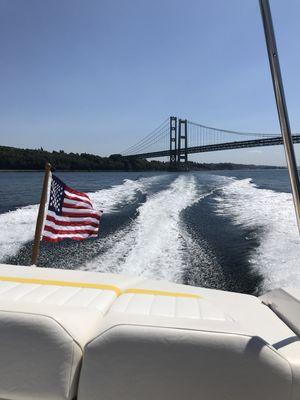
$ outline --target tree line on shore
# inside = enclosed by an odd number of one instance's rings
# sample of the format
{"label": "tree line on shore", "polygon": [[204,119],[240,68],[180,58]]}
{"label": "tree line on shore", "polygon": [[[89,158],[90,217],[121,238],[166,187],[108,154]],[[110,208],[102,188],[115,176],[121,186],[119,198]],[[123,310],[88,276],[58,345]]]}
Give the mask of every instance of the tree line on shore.
{"label": "tree line on shore", "polygon": [[[110,170],[142,171],[151,170],[170,170],[170,166],[168,162],[154,161],[148,161],[144,159],[140,159],[129,157],[124,157],[118,154],[115,154],[108,157],[101,157],[96,155],[85,153],[67,153],[62,150],[49,152],[42,149],[21,149],[13,147],[4,146],[0,146],[0,170],[43,170],[47,161],[57,170],[80,170],[87,171]],[[260,168],[262,166],[227,163],[208,164],[192,162],[188,162],[187,169],[194,170],[233,169]]]}
{"label": "tree line on shore", "polygon": [[43,170],[47,161],[56,169],[61,170],[84,170],[88,171],[103,170],[153,170],[162,168],[162,163],[156,161],[152,162],[148,162],[142,159],[136,159],[126,158],[119,155],[112,155],[108,157],[101,157],[96,155],[85,153],[67,153],[62,150],[49,152],[42,149],[21,149],[12,147],[0,146],[0,169],[17,170]]}

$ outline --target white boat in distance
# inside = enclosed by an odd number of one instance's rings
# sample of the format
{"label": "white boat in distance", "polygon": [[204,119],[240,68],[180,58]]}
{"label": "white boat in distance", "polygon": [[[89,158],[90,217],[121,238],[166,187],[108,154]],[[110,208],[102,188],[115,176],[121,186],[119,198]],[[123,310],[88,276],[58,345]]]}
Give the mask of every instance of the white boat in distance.
{"label": "white boat in distance", "polygon": [[[279,288],[259,297],[235,293],[113,274],[7,265],[0,266],[0,400],[183,400],[300,400],[300,288]],[[275,94],[288,164],[296,213],[300,227],[300,199],[299,182],[289,124],[268,0],[260,0]]]}

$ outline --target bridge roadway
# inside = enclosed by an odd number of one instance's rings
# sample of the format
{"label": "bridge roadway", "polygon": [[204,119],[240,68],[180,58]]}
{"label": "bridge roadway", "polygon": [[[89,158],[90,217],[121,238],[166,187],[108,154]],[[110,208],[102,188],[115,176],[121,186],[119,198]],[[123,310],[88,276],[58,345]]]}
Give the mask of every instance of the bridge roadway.
{"label": "bridge roadway", "polygon": [[[217,151],[235,149],[243,148],[260,147],[267,146],[282,145],[283,141],[282,137],[272,137],[274,138],[257,139],[253,140],[239,141],[230,142],[226,143],[214,144],[199,146],[189,147],[186,149],[184,148],[180,149],[180,154],[187,152],[187,154]],[[144,158],[154,158],[161,157],[170,156],[170,150],[164,150],[160,151],[152,152],[136,154],[127,156],[127,157]],[[293,135],[293,143],[300,143],[300,134],[295,134],[297,135]],[[171,152],[174,154],[174,151]]]}

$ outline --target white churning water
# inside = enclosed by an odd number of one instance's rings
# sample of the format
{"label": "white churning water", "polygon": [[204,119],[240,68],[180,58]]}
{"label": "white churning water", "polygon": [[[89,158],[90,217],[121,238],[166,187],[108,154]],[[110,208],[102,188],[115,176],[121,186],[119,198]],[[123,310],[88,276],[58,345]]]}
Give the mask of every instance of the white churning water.
{"label": "white churning water", "polygon": [[[220,195],[216,199],[216,213],[230,217],[231,221],[238,226],[252,229],[256,232],[259,243],[258,248],[254,248],[250,256],[250,265],[264,276],[265,290],[280,286],[300,285],[300,270],[299,266],[300,252],[299,241],[291,194],[257,188],[249,179],[240,180],[226,177],[214,177],[214,186],[205,190],[194,174],[172,175],[173,182],[165,186],[163,175],[124,181],[121,185],[117,185],[89,194],[96,209],[104,209],[105,214],[117,213],[122,207],[135,201],[139,192],[146,196],[143,203],[139,205],[134,219],[107,236],[100,238],[92,244],[99,247],[99,255],[81,267],[85,269],[149,276],[148,277],[181,282],[185,271],[195,258],[202,265],[210,265],[207,259],[214,256],[208,252],[206,245],[190,236],[181,218],[181,212],[191,206],[206,196],[213,195],[211,190],[220,189]],[[0,215],[0,262],[11,256],[16,255],[22,246],[33,239],[38,205],[30,205]],[[217,268],[219,276],[221,269],[216,267],[218,263],[213,261],[212,272]],[[153,193],[153,188],[157,183],[159,191]]]}
{"label": "white churning water", "polygon": [[116,212],[121,204],[127,203],[127,204],[134,200],[137,191],[144,193],[146,192],[147,188],[157,181],[159,181],[164,175],[145,178],[143,178],[136,180],[125,179],[123,184],[114,186],[110,188],[97,191],[93,193],[89,193],[93,206],[97,209],[103,209],[105,213],[109,213]]}
{"label": "white churning water", "polygon": [[[16,210],[0,214],[0,262],[6,258],[15,255],[26,242],[33,240],[38,208],[38,205],[29,205]],[[102,209],[107,213],[114,212],[119,204],[132,201],[137,191],[143,191],[159,177],[151,177],[133,181],[135,180],[124,180],[123,184],[114,186],[112,188],[100,190],[93,193],[89,193],[94,206],[97,209]]]}
{"label": "white churning water", "polygon": [[32,240],[34,236],[35,224],[37,216],[38,206],[36,205],[31,205],[24,207],[20,208],[14,211],[11,211],[0,215],[0,262],[4,260],[5,257],[13,256],[18,252],[22,245],[28,241]]}
{"label": "white churning water", "polygon": [[230,183],[222,188],[222,196],[215,200],[218,200],[217,211],[219,214],[231,216],[235,224],[253,228],[260,228],[262,231],[259,237],[260,241],[260,246],[253,254],[250,261],[253,267],[257,269],[265,278],[265,290],[283,286],[300,286],[300,264],[299,266],[300,255],[299,236],[297,228],[292,197],[290,193],[281,193],[270,190],[257,188],[249,179],[238,180],[230,179]]}
{"label": "white churning water", "polygon": [[140,206],[138,210],[138,215],[131,225],[125,228],[123,232],[118,232],[112,239],[113,245],[103,254],[87,264],[86,268],[91,269],[105,271],[111,271],[136,275],[144,275],[152,278],[167,279],[173,281],[180,281],[185,264],[184,249],[183,250],[184,242],[182,235],[182,230],[180,219],[180,212],[195,202],[200,198],[197,187],[195,177],[190,175],[184,175],[175,179],[168,188],[148,197],[145,203]]}

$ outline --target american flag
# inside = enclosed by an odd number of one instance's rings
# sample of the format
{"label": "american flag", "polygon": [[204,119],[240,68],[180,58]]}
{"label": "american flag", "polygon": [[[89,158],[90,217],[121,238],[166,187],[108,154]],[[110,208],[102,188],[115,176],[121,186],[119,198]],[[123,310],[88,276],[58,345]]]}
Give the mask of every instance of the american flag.
{"label": "american flag", "polygon": [[42,240],[50,242],[57,242],[67,238],[75,240],[82,240],[88,238],[93,238],[98,237],[99,223],[102,212],[94,210],[92,204],[88,195],[73,189],[69,187],[58,178],[56,176],[52,175],[48,208],[44,226]]}

